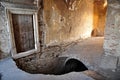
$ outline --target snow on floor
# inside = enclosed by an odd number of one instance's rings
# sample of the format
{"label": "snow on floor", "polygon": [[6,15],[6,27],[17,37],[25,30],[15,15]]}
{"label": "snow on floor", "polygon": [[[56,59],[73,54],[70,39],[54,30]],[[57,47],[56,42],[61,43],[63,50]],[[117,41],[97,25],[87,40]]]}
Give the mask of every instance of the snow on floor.
{"label": "snow on floor", "polygon": [[95,80],[93,79],[90,77],[89,77],[83,73],[81,72],[73,72],[63,75],[56,75],[58,76],[54,75],[50,75],[36,74],[30,74],[23,71],[17,68],[17,67],[14,61],[10,58],[6,58],[6,59],[0,61],[0,74],[2,74],[2,79],[0,80]]}

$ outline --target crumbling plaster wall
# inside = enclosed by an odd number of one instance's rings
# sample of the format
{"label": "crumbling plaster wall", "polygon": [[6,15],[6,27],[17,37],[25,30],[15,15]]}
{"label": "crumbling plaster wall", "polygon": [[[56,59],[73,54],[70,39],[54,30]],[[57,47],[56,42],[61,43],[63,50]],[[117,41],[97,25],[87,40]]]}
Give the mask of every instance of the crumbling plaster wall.
{"label": "crumbling plaster wall", "polygon": [[[45,38],[46,44],[50,45],[51,44],[64,42],[71,41],[81,38],[83,39],[84,38],[90,37],[91,35],[92,30],[93,26],[93,0],[77,0],[80,2],[78,2],[73,4],[74,8],[72,9],[68,8],[68,6],[66,2],[64,1],[66,0],[44,0],[44,19],[45,24],[46,36]],[[72,0],[71,1],[72,3]]]}

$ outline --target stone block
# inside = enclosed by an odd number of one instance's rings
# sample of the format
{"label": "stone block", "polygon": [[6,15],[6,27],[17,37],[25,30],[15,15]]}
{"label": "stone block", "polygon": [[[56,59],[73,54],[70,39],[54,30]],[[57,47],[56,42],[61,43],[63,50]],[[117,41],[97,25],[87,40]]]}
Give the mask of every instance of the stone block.
{"label": "stone block", "polygon": [[117,57],[108,55],[104,56],[103,57],[101,60],[100,68],[104,69],[108,69],[115,70],[117,67]]}

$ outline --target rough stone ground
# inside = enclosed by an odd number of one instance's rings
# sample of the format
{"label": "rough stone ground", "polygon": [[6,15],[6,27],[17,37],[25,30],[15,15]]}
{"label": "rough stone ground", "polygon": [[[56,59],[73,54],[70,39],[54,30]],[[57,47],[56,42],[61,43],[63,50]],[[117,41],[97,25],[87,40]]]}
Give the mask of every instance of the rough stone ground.
{"label": "rough stone ground", "polygon": [[63,56],[64,56],[76,58],[83,62],[89,69],[94,69],[95,71],[95,68],[99,66],[101,59],[102,55],[104,54],[103,45],[103,41],[104,37],[90,37],[92,38],[88,38],[86,39],[81,41],[81,39],[79,42],[79,40],[75,42],[76,43],[60,55]]}
{"label": "rough stone ground", "polygon": [[76,58],[83,62],[90,70],[94,70],[98,72],[100,73],[98,73],[89,71],[85,72],[87,74],[95,79],[97,78],[97,80],[103,80],[103,79],[99,77],[100,76],[95,74],[100,74],[104,75],[105,79],[106,78],[105,80],[120,80],[120,68],[118,65],[117,70],[112,71],[112,70],[107,69],[105,70],[100,68],[101,64],[101,61],[104,54],[103,43],[104,43],[103,40],[104,42],[104,37],[90,37],[92,38],[88,38],[82,41],[79,41],[79,40],[74,43],[77,43],[67,49],[67,50],[60,55],[63,57],[64,57],[64,56]]}
{"label": "rough stone ground", "polygon": [[56,75],[50,75],[36,74],[30,74],[23,71],[17,68],[17,66],[16,66],[14,61],[10,58],[6,58],[8,59],[5,59],[1,61],[0,62],[0,74],[2,74],[2,79],[0,80],[95,80],[93,79],[90,77],[89,77],[83,73],[81,72],[72,72],[64,75],[60,75],[54,76]]}
{"label": "rough stone ground", "polygon": [[[35,74],[30,74],[23,71],[17,68],[17,66],[16,66],[14,61],[11,59],[10,58],[0,61],[0,72],[2,75],[2,80],[17,80],[15,79],[20,80],[95,80],[93,79],[98,80],[104,80],[104,78],[102,76],[95,72],[90,70],[89,71],[79,72],[72,72],[64,75],[54,76],[56,75],[51,75]],[[88,68],[91,67],[89,64],[94,64],[98,62],[100,58],[103,53],[102,44],[103,46],[103,39],[102,37],[98,37],[96,38],[89,38],[83,41],[80,40],[76,41],[70,45],[68,47],[67,45],[67,50],[62,54],[60,55],[59,53],[59,56],[63,56],[74,57],[81,60],[84,64],[85,61],[87,65],[88,62]],[[96,54],[97,53],[99,54]],[[90,76],[92,77],[89,77]]]}
{"label": "rough stone ground", "polygon": [[45,48],[43,53],[41,54],[40,58],[37,58],[37,55],[35,54],[25,57],[15,60],[17,64],[18,67],[23,70],[31,73],[41,73],[52,72],[50,71],[54,69],[55,64],[58,64],[57,60],[59,60],[55,58],[62,57],[71,57],[69,58],[73,57],[78,59],[84,63],[89,69],[95,70],[99,65],[97,64],[99,64],[101,60],[100,60],[103,53],[103,37],[91,37],[93,38],[89,38],[82,40],[81,39],[73,42],[72,43],[68,43],[60,45],[50,46]]}

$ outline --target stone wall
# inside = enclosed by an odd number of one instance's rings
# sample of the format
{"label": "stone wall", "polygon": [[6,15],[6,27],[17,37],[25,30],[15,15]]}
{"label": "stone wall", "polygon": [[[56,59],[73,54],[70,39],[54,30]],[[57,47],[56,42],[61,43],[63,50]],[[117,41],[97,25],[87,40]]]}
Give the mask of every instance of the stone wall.
{"label": "stone wall", "polygon": [[106,23],[105,32],[104,47],[105,54],[102,59],[101,62],[101,68],[105,70],[112,70],[111,74],[113,72],[117,72],[120,68],[120,0],[108,0],[107,16]]}
{"label": "stone wall", "polygon": [[45,33],[46,31],[45,36],[45,43],[48,45],[64,42],[75,40],[81,38],[83,39],[84,38],[90,37],[91,35],[92,30],[93,26],[93,0],[77,0],[73,3],[71,2],[75,0],[70,0],[70,2],[68,1],[70,3],[65,2],[65,0],[44,0],[44,11]]}
{"label": "stone wall", "polygon": [[6,26],[7,26],[7,20],[5,12],[5,8],[0,4],[0,59],[5,57],[6,56],[10,53],[10,41],[9,43],[10,39],[9,37],[10,35]]}
{"label": "stone wall", "polygon": [[36,1],[38,0],[1,0],[1,2],[7,2],[20,4],[26,4],[29,5],[27,4],[32,5],[36,4]]}
{"label": "stone wall", "polygon": [[109,1],[108,5],[107,16],[107,21],[105,31],[105,41],[104,45],[105,53],[109,55],[118,56],[120,56],[120,35],[119,37],[120,33],[120,1],[116,0],[112,1]]}
{"label": "stone wall", "polygon": [[[74,2],[73,2],[74,0],[70,0],[70,3],[68,0],[68,3],[63,0],[44,0],[42,3],[42,0],[39,0],[39,3],[37,4],[36,2],[38,1],[34,0],[25,0],[27,1],[21,0],[0,0],[3,1],[13,3],[31,5],[38,5],[38,18],[40,40],[41,48],[44,46],[49,45],[59,44],[61,43],[73,41],[78,39],[82,39],[86,38],[91,37],[91,34],[94,28],[96,28],[94,24],[99,24],[100,24],[99,27],[97,28],[100,32],[99,36],[100,35],[103,35],[104,31],[103,32],[104,28],[104,15],[103,18],[100,18],[101,17],[105,12],[103,11],[105,10],[100,7],[102,6],[104,2],[102,4],[98,6],[94,5],[97,3],[92,2],[95,0],[77,0]],[[5,12],[5,8],[1,5],[0,14],[1,21],[0,22],[0,28],[4,31],[1,31],[0,37],[3,37],[1,38],[0,39],[0,48],[3,53],[10,53],[11,50],[10,45],[9,35],[10,35],[7,29],[7,21]],[[99,8],[100,11],[99,12],[98,10],[96,15],[100,15],[99,17],[100,19],[99,21],[100,23],[94,19],[95,12],[94,7],[97,7],[97,11]],[[100,14],[97,13],[102,12],[101,14]],[[95,21],[97,22],[98,23],[95,23]],[[44,8],[44,13],[43,11]],[[3,39],[4,37],[4,41]]]}

